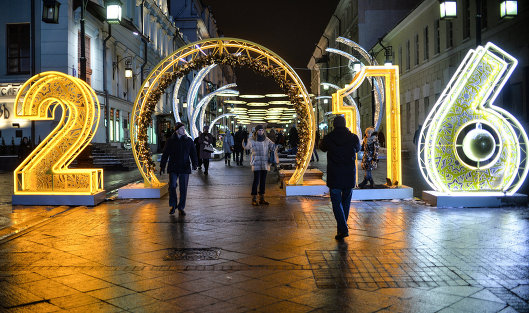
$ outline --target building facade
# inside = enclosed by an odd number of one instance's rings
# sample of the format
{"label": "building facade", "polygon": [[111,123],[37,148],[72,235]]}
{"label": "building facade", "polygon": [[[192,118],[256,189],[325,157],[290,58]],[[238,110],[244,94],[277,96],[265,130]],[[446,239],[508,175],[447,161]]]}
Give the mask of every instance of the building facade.
{"label": "building facade", "polygon": [[[401,129],[404,149],[415,151],[413,140],[415,131],[420,127],[455,71],[469,50],[475,48],[480,38],[482,46],[490,41],[519,60],[517,67],[497,98],[494,104],[511,112],[527,130],[529,125],[529,34],[522,30],[528,28],[529,14],[529,3],[525,1],[518,1],[518,15],[511,19],[505,19],[500,17],[500,2],[495,0],[481,0],[480,28],[478,25],[476,1],[464,0],[457,1],[457,18],[450,20],[440,20],[439,0],[425,0],[380,40],[384,46],[392,46],[395,54],[394,63],[399,65],[400,79]],[[369,119],[371,112],[362,110],[362,119]],[[384,48],[377,44],[370,49],[376,52]],[[370,99],[370,91],[364,89],[361,93]]]}
{"label": "building facade", "polygon": [[[353,76],[348,59],[335,53],[329,53],[324,50],[330,48],[338,49],[358,57],[350,47],[336,42],[337,37],[344,37],[354,41],[367,50],[378,42],[379,38],[385,34],[413,9],[419,1],[415,0],[392,1],[346,0],[341,0],[337,7],[318,43],[308,64],[308,68],[311,69],[311,92],[320,98],[316,104],[317,121],[320,129],[325,132],[328,126],[331,109],[331,101],[330,96],[335,92],[334,88],[324,89],[320,84],[326,82],[342,88],[351,82]],[[358,106],[371,108],[370,99],[360,99],[355,92],[354,97]]]}

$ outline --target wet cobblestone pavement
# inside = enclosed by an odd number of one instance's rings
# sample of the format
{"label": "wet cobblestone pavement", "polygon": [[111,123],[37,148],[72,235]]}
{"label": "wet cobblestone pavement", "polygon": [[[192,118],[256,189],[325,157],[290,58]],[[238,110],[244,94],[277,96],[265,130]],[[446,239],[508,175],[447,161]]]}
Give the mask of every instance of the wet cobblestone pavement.
{"label": "wet cobblestone pavement", "polygon": [[251,207],[249,192],[252,176],[248,166],[226,168],[223,162],[212,162],[209,177],[197,171],[191,176],[185,217],[168,215],[168,199],[106,201],[97,207],[17,208],[17,212],[31,216],[46,213],[42,222],[0,241],[0,312],[355,312],[529,312],[529,212],[526,207],[474,209],[436,209],[417,200],[353,202],[349,219],[350,236],[340,243],[334,240],[336,228],[328,197],[285,197],[271,174],[267,186],[268,206]]}

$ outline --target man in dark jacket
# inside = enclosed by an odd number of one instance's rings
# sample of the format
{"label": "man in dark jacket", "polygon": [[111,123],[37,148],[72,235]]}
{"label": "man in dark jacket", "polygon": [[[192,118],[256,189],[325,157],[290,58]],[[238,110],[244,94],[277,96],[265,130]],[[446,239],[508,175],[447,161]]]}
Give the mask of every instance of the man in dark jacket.
{"label": "man in dark jacket", "polygon": [[355,187],[356,173],[356,154],[360,149],[360,142],[358,137],[346,128],[346,121],[342,115],[335,117],[333,124],[335,129],[325,136],[320,144],[320,148],[323,152],[327,152],[327,186],[329,187],[334,216],[337,222],[337,234],[334,239],[340,240],[348,236],[348,231],[347,222],[352,194],[352,188]]}
{"label": "man in dark jacket", "polygon": [[[189,175],[191,172],[191,163],[194,171],[196,170],[198,160],[196,150],[192,139],[185,135],[185,125],[180,122],[176,124],[176,131],[169,139],[165,145],[160,164],[160,174],[164,173],[168,161],[167,171],[169,174],[169,204],[171,208],[169,213],[173,215],[178,208],[180,215],[185,215],[185,207]],[[177,195],[176,190],[177,184],[179,182],[180,200],[177,205]]]}
{"label": "man in dark jacket", "polygon": [[234,153],[237,165],[243,165],[243,157],[244,153],[243,148],[243,143],[245,135],[242,126],[239,126],[238,131],[235,133],[234,138]]}

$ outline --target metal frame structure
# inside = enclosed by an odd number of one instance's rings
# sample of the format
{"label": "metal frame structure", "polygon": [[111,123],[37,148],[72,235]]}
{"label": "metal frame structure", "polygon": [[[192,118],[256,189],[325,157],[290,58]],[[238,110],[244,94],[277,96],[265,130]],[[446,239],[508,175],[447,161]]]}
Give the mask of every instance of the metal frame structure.
{"label": "metal frame structure", "polygon": [[[418,145],[418,161],[421,172],[428,184],[436,191],[449,192],[470,192],[474,193],[497,192],[512,195],[519,189],[527,176],[528,170],[528,138],[526,132],[513,115],[501,108],[492,104],[517,65],[517,60],[493,44],[489,42],[485,47],[481,46],[469,51],[427,117],[421,130]],[[463,130],[470,126],[490,125],[485,132],[494,133],[494,152],[484,159],[474,163],[461,144],[468,134]]]}
{"label": "metal frame structure", "polygon": [[294,70],[280,57],[269,49],[249,41],[232,38],[212,38],[189,44],[179,49],[159,63],[151,72],[144,82],[134,104],[131,120],[130,134],[132,149],[138,168],[144,179],[145,186],[159,186],[160,182],[156,176],[151,157],[150,149],[147,142],[147,124],[152,116],[157,95],[167,88],[168,83],[176,80],[178,74],[182,74],[190,67],[202,66],[200,61],[209,55],[218,56],[221,64],[223,59],[219,57],[228,56],[232,58],[244,58],[262,66],[267,72],[282,78],[288,82],[288,86],[281,86],[292,91],[291,99],[299,99],[297,111],[303,114],[299,117],[302,121],[300,129],[301,136],[296,169],[288,184],[301,184],[303,180],[303,175],[308,166],[314,145],[315,129],[315,120],[309,95],[301,80]]}
{"label": "metal frame structure", "polygon": [[98,127],[100,115],[100,106],[94,91],[88,84],[80,79],[58,72],[44,72],[30,78],[20,89],[15,100],[14,109],[16,118],[23,118],[34,121],[41,120],[54,120],[56,111],[59,106],[62,110],[62,115],[57,125],[51,132],[29,155],[14,171],[14,195],[93,195],[103,190],[103,169],[69,169],[68,167],[81,152],[91,141]]}
{"label": "metal frame structure", "polygon": [[357,89],[367,77],[383,77],[385,91],[387,135],[388,139],[387,152],[387,174],[393,185],[402,185],[401,137],[400,116],[400,104],[399,81],[398,66],[364,66],[353,78],[351,84],[333,94],[332,107],[333,114],[344,114],[346,121],[346,126],[350,129],[357,129],[355,114],[356,116],[356,111],[353,107],[343,105],[343,99]]}
{"label": "metal frame structure", "polygon": [[208,130],[210,134],[212,131],[213,127],[217,121],[218,121],[223,118],[233,116],[237,116],[237,114],[235,113],[225,113],[215,118],[211,123]]}
{"label": "metal frame structure", "polygon": [[205,113],[205,109],[209,103],[214,97],[220,93],[227,92],[235,92],[234,90],[228,89],[237,86],[234,82],[221,87],[214,91],[208,94],[202,98],[194,109],[193,108],[191,123],[191,132],[194,138],[198,137],[198,133],[199,131],[196,126],[197,118],[201,117],[200,118],[199,125],[199,129],[202,130],[204,126],[203,121]]}

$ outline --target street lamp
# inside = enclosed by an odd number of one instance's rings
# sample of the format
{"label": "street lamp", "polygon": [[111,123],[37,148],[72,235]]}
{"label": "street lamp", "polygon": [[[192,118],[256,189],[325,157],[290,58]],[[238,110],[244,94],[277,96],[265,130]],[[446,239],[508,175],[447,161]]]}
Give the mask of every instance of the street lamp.
{"label": "street lamp", "polygon": [[133,71],[131,67],[131,61],[129,60],[126,61],[125,76],[127,78],[132,78],[133,76]]}
{"label": "street lamp", "polygon": [[457,2],[454,0],[440,0],[440,18],[443,20],[448,20],[453,19],[457,17]]}
{"label": "street lamp", "polygon": [[500,4],[500,17],[506,19],[513,18],[517,16],[517,1],[507,0],[502,0]]}
{"label": "street lamp", "polygon": [[106,4],[107,22],[110,24],[119,24],[121,20],[122,12],[122,4],[120,0],[108,0],[104,3]]}
{"label": "street lamp", "polygon": [[61,4],[56,0],[43,0],[42,21],[46,23],[49,23],[58,24],[59,12],[59,8]]}

